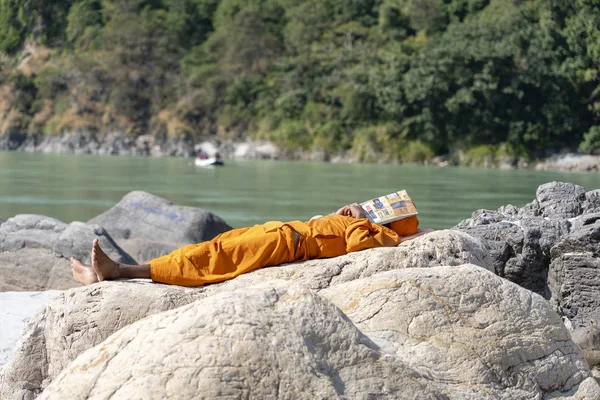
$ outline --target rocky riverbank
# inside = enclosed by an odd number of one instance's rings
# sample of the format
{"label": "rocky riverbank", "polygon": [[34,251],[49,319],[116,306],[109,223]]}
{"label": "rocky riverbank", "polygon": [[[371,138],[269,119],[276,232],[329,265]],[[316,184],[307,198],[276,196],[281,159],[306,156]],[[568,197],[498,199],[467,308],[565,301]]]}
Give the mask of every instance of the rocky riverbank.
{"label": "rocky riverbank", "polygon": [[[238,141],[211,138],[207,139],[194,139],[190,137],[171,138],[173,137],[158,138],[150,135],[134,137],[116,133],[104,136],[79,131],[72,133],[52,136],[17,134],[0,134],[0,150],[13,150],[30,152],[141,156],[165,157],[166,156],[193,157],[202,150],[210,154],[218,152],[228,159],[277,159],[352,163],[359,162],[358,158],[350,152],[330,154],[322,150],[282,150],[271,142],[250,140]],[[520,161],[510,158],[496,160],[484,159],[474,164],[481,167],[509,169],[514,168],[532,168],[538,170],[549,170],[571,172],[582,171],[595,172],[600,171],[600,156],[571,153],[562,153],[544,160],[532,163]],[[460,156],[451,161],[446,157],[437,156],[424,161],[423,164],[444,167],[456,164],[472,165],[465,156]]]}
{"label": "rocky riverbank", "polygon": [[596,155],[588,155],[573,153],[566,153],[562,154],[556,155],[535,165],[535,169],[540,170],[550,170],[570,172],[582,172],[587,171],[592,172],[596,172],[600,171],[600,156]]}
{"label": "rocky riverbank", "polygon": [[212,139],[208,140],[197,140],[190,137],[181,137],[175,138],[169,137],[159,138],[149,135],[134,137],[117,133],[106,135],[98,135],[83,131],[51,136],[20,134],[0,134],[0,150],[13,150],[30,152],[108,155],[143,156],[163,157],[167,156],[192,157],[202,150],[210,154],[220,152],[224,158],[261,159],[276,159],[285,158],[285,154],[270,142],[262,141],[244,141],[236,142],[229,140]]}
{"label": "rocky riverbank", "polygon": [[[596,366],[600,365],[600,310],[600,190],[588,191],[574,184],[553,182],[539,187],[534,201],[520,209],[509,205],[496,210],[479,210],[452,229],[432,232],[393,248],[372,249],[333,258],[260,269],[223,283],[197,288],[176,287],[143,281],[109,282],[65,290],[30,319],[11,361],[0,370],[0,398],[146,398],[239,397],[326,398],[577,399],[600,398]],[[71,254],[88,259],[90,238],[97,235],[112,256],[141,262],[161,252],[209,238],[230,228],[225,222],[207,211],[178,206],[144,192],[131,192],[112,209],[86,223],[67,224],[41,216],[15,216],[0,225],[0,277],[0,290],[64,289],[70,285],[68,258]]]}

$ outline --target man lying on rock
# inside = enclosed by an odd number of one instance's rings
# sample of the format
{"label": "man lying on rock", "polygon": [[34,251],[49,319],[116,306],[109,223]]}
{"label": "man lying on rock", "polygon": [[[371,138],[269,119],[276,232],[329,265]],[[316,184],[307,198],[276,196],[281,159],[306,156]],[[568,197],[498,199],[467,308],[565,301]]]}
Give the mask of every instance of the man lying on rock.
{"label": "man lying on rock", "polygon": [[394,221],[384,226],[372,223],[366,218],[363,209],[356,203],[344,206],[330,215],[312,219],[307,222],[296,221],[286,222],[273,221],[247,228],[234,229],[219,235],[209,241],[185,246],[167,255],[154,259],[143,265],[128,265],[116,262],[109,258],[100,247],[97,238],[92,244],[91,267],[71,257],[73,276],[76,281],[86,285],[105,280],[149,278],[156,282],[185,286],[197,286],[224,281],[258,268],[311,259],[334,257],[369,248],[397,246],[403,240],[411,239],[427,231],[418,231],[418,219],[414,216]]}

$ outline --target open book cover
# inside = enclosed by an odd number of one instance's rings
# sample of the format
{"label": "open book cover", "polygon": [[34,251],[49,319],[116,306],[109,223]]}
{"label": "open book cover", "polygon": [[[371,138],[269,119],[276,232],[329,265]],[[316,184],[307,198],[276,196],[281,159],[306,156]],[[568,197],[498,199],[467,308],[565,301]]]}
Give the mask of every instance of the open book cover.
{"label": "open book cover", "polygon": [[360,204],[369,220],[374,223],[380,224],[384,224],[414,215],[418,214],[415,206],[405,190],[401,190],[384,196],[377,197],[361,203]]}

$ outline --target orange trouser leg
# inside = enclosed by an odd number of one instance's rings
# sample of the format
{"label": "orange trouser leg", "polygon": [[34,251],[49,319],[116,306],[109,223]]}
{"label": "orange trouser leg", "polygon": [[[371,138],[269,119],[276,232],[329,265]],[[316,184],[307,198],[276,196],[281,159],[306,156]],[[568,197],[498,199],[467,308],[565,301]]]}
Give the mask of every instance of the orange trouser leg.
{"label": "orange trouser leg", "polygon": [[229,231],[222,233],[218,235],[210,241],[203,242],[199,244],[190,244],[173,251],[173,252],[166,256],[158,258],[149,262],[151,263],[157,260],[162,259],[165,257],[173,258],[177,258],[182,257],[191,250],[203,243],[208,243],[212,241],[224,240],[228,238],[238,237],[238,236],[242,235],[251,228],[239,228],[237,229],[233,229]]}
{"label": "orange trouser leg", "polygon": [[154,281],[185,286],[197,286],[227,280],[260,267],[270,266],[292,261],[294,256],[293,231],[287,226],[267,231],[261,224],[253,227],[227,232],[210,241],[183,247],[168,255],[150,261],[151,271],[151,276]]}

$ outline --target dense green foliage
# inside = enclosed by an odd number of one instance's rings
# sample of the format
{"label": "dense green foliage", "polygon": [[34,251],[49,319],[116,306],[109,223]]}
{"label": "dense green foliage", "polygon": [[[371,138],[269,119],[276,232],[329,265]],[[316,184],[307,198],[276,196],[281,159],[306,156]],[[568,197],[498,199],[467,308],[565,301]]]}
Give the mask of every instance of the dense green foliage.
{"label": "dense green foliage", "polygon": [[[578,149],[590,153],[600,151],[600,86],[598,82],[600,55],[600,0],[94,0],[28,1],[0,0],[0,84],[11,87],[11,115],[4,114],[4,128],[52,134],[67,130],[86,129],[101,133],[116,131],[138,134],[269,138],[290,151],[320,149],[333,153],[351,150],[360,160],[424,161],[438,154],[484,154],[507,158],[537,158],[562,149]],[[23,69],[23,59],[28,56],[41,59],[40,65]],[[37,48],[52,50],[44,58]]]}

